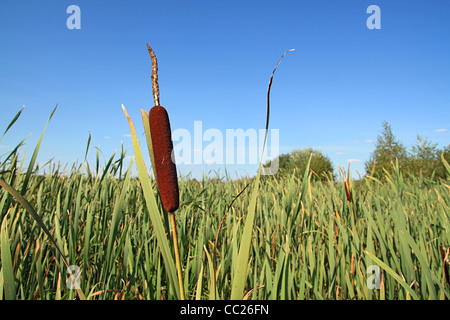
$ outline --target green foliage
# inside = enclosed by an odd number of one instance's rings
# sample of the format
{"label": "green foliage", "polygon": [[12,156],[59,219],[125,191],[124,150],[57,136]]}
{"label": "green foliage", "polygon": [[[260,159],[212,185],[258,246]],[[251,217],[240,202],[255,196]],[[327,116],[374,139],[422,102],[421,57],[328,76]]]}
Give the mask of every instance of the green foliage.
{"label": "green foliage", "polygon": [[394,170],[394,165],[397,160],[400,170],[406,177],[411,176],[434,180],[439,179],[445,179],[449,176],[441,159],[441,153],[445,159],[450,161],[450,144],[442,150],[438,148],[438,144],[434,144],[426,138],[417,135],[417,141],[415,145],[408,151],[399,140],[398,142],[392,132],[391,126],[387,122],[383,122],[383,129],[377,139],[375,149],[371,155],[370,159],[366,163],[366,174],[385,181],[386,173],[392,174]]}
{"label": "green foliage", "polygon": [[[405,181],[398,167],[384,184],[374,178],[367,178],[357,186],[351,181],[352,200],[348,202],[343,184],[330,181],[311,181],[311,172],[303,177],[287,176],[260,184],[256,199],[252,235],[249,244],[248,269],[244,287],[244,296],[249,299],[340,299],[344,300],[363,299],[449,299],[449,286],[443,280],[444,266],[440,257],[439,244],[446,246],[450,243],[449,193],[444,181],[434,183],[433,188],[423,188],[423,181],[415,176]],[[138,179],[116,178],[111,165],[100,182],[102,175],[86,177],[75,168],[64,175],[53,169],[44,176],[31,175],[25,196],[40,215],[71,264],[81,266],[80,286],[88,300],[135,299],[176,299],[176,290],[160,250],[155,228],[147,208],[144,192]],[[193,181],[180,178],[181,205],[176,217],[179,229],[186,295],[190,299],[230,299],[242,239],[252,199],[253,184],[233,203],[234,197],[244,189],[249,180],[223,182],[217,179]],[[67,274],[61,259],[44,233],[21,206],[0,201],[1,220],[5,223],[1,234],[4,244],[9,243],[10,257],[2,257],[3,269],[14,276],[17,299],[75,299],[77,294],[66,286]],[[380,265],[383,280],[381,288],[373,291],[366,286],[371,265]],[[26,174],[17,174],[15,186],[21,186]],[[119,202],[122,216],[113,215]],[[1,187],[0,199],[7,197],[7,192]],[[8,182],[12,173],[8,170],[3,176]],[[0,288],[6,289],[6,282],[1,278]],[[158,208],[162,211],[160,200],[156,198]],[[156,192],[156,185],[151,181],[151,188]]]}
{"label": "green foliage", "polygon": [[382,125],[383,129],[381,133],[377,138],[377,142],[374,150],[370,158],[366,163],[366,173],[379,179],[385,176],[384,169],[389,173],[393,173],[393,163],[398,160],[401,171],[405,169],[408,159],[406,149],[401,142],[397,141],[388,122],[384,121]]}
{"label": "green foliage", "polygon": [[[439,165],[440,161],[440,151],[438,148],[438,144],[432,144],[428,139],[424,139],[418,135],[417,138],[417,144],[413,146],[411,151],[409,154],[408,168],[408,172],[416,176],[422,175],[427,178],[430,178],[435,172]],[[444,172],[440,170],[437,174],[438,177],[443,177]]]}
{"label": "green foliage", "polygon": [[[293,175],[298,178],[304,176],[308,163],[311,157],[310,170],[312,171],[311,180],[320,180],[327,181],[333,173],[333,166],[330,159],[319,151],[311,148],[306,148],[304,149],[296,149],[288,154],[282,154],[278,157],[279,165],[279,170],[272,178],[279,178]],[[272,162],[268,162],[265,166],[270,166]]]}

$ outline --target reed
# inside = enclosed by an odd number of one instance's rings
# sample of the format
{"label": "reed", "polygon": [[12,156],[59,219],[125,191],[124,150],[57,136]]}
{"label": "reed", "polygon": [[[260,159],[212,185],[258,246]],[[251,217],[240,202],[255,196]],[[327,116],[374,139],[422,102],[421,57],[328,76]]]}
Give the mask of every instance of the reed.
{"label": "reed", "polygon": [[[404,181],[398,178],[384,182],[371,178],[360,181],[351,180],[352,203],[348,201],[345,186],[346,173],[340,181],[311,181],[310,172],[301,177],[285,177],[280,180],[262,180],[259,187],[242,295],[237,299],[314,299],[365,300],[450,299],[450,286],[447,280],[450,237],[450,197],[448,181],[426,181],[416,178]],[[173,249],[168,240],[162,204],[155,193],[156,185],[142,168],[143,156],[135,151],[135,161],[139,170],[139,179],[129,176],[125,166],[123,176],[118,176],[125,159],[120,153],[100,164],[98,176],[89,164],[66,167],[52,162],[41,168],[46,174],[37,174],[35,167],[28,181],[29,185],[24,197],[38,214],[69,264],[81,266],[80,290],[88,300],[137,299],[180,299],[179,283]],[[179,253],[184,268],[183,286],[186,299],[230,299],[234,277],[250,204],[251,185],[241,193],[252,179],[223,180],[204,177],[199,182],[183,176],[178,179],[183,201],[176,213],[178,238],[181,243]],[[55,299],[68,300],[77,298],[77,293],[66,286],[67,274],[61,255],[55,250],[47,235],[30,214],[2,186],[0,190],[1,236],[2,241],[0,299],[14,298],[5,294],[15,289],[15,299]],[[21,166],[22,159],[14,153],[0,165],[1,179],[19,190],[27,173],[12,169]],[[371,265],[379,266],[382,278],[380,289],[370,289],[367,285]]]}

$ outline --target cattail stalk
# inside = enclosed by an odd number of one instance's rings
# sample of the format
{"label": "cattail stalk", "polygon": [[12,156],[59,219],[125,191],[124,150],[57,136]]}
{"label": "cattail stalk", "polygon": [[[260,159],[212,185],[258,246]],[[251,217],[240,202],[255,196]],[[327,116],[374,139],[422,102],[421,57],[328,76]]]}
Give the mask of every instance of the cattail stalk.
{"label": "cattail stalk", "polygon": [[185,299],[184,295],[183,282],[182,270],[181,265],[179,249],[178,244],[178,240],[175,216],[174,212],[171,212],[170,215],[172,227],[173,234],[174,248],[175,252],[176,264],[178,276],[180,292],[181,300]]}
{"label": "cattail stalk", "polygon": [[171,138],[171,131],[169,118],[166,109],[160,105],[159,99],[158,70],[156,55],[147,43],[147,47],[151,58],[152,66],[152,71],[151,76],[154,101],[154,106],[149,113],[149,123],[154,162],[154,172],[162,203],[165,210],[170,213],[174,247],[178,275],[181,299],[184,300],[183,281],[176,226],[175,213],[179,206],[179,191],[175,160],[173,156],[173,144]]}

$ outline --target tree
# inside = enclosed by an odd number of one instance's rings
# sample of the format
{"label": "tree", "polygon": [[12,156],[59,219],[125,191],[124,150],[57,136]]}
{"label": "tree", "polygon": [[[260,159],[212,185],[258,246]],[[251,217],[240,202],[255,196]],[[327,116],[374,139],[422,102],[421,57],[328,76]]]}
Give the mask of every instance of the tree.
{"label": "tree", "polygon": [[408,168],[408,172],[417,176],[421,174],[426,178],[431,178],[433,172],[436,174],[441,175],[441,172],[436,172],[440,162],[441,162],[440,155],[443,152],[438,149],[438,144],[432,144],[428,139],[424,139],[417,134],[417,144],[413,146],[409,155]]}
{"label": "tree", "polygon": [[[333,166],[331,160],[320,152],[311,148],[306,148],[304,149],[297,149],[288,154],[283,154],[278,157],[279,165],[279,170],[273,177],[279,177],[295,175],[298,177],[303,177],[309,160],[311,156],[310,168],[315,174],[311,175],[313,180],[326,180],[330,172],[333,173]],[[268,164],[265,164],[266,167],[270,165],[270,161]]]}
{"label": "tree", "polygon": [[399,165],[402,171],[406,170],[406,166],[408,159],[406,149],[401,142],[397,141],[388,122],[384,121],[382,125],[383,129],[381,133],[378,137],[375,149],[366,163],[366,173],[375,177],[381,179],[385,176],[384,169],[391,173],[393,172],[393,168],[392,164],[398,159]]}

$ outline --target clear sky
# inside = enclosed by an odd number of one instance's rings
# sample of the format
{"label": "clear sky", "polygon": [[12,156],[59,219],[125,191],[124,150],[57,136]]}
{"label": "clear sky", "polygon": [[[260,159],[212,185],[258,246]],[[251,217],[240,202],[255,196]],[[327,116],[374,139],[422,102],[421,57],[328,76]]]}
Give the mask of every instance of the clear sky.
{"label": "clear sky", "polygon": [[[325,153],[336,166],[347,167],[352,160],[352,175],[364,174],[364,164],[372,152],[383,121],[389,122],[396,137],[408,147],[415,144],[417,133],[442,147],[450,143],[450,3],[446,1],[339,0],[281,1],[251,0],[127,1],[47,0],[43,1],[3,0],[0,7],[0,128],[1,134],[15,114],[25,105],[22,116],[0,143],[0,155],[4,154],[32,132],[25,144],[28,160],[48,118],[56,103],[58,108],[46,131],[38,159],[42,164],[52,158],[63,163],[83,162],[89,131],[92,136],[89,164],[93,167],[98,146],[102,165],[123,145],[132,156],[130,131],[120,104],[125,105],[137,129],[146,155],[140,109],[149,110],[153,105],[150,77],[151,64],[146,45],[150,44],[158,56],[161,103],[169,112],[172,130],[184,129],[194,133],[194,121],[202,121],[202,130],[217,129],[225,135],[226,129],[260,129],[265,127],[267,85],[273,69],[283,52],[295,48],[294,52],[287,54],[276,72],[272,88],[270,129],[279,129],[279,153],[287,153],[296,148],[312,147]],[[212,169],[223,173],[223,166],[179,165],[180,173],[198,176]],[[66,23],[68,18],[67,7],[73,4],[79,6],[81,13],[81,29],[68,29]],[[366,11],[370,4],[380,7],[381,29],[368,29],[366,21],[372,15]],[[257,166],[229,165],[226,170],[235,175],[254,175]]]}

